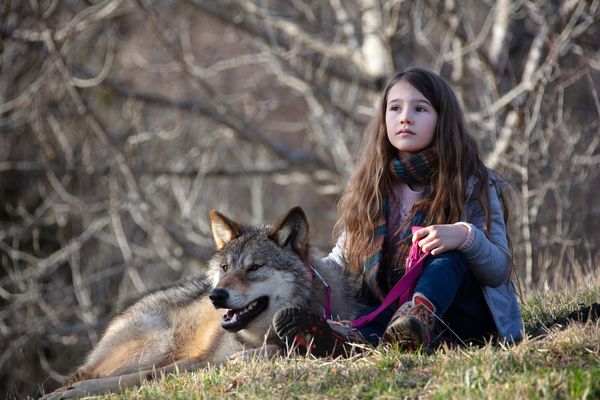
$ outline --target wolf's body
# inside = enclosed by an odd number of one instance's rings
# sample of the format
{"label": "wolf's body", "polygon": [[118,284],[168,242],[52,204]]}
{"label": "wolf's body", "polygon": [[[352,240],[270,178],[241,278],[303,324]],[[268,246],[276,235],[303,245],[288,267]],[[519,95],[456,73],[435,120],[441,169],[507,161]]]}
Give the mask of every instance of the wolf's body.
{"label": "wolf's body", "polygon": [[133,385],[171,371],[195,369],[224,362],[234,355],[241,356],[253,355],[260,351],[270,355],[279,353],[281,344],[271,329],[273,316],[280,308],[298,306],[307,308],[321,314],[325,306],[325,287],[321,280],[313,276],[312,265],[331,287],[331,314],[340,319],[352,319],[359,310],[353,296],[354,289],[341,271],[328,269],[320,260],[311,254],[308,244],[308,225],[302,209],[294,208],[277,225],[251,228],[244,227],[215,212],[211,212],[211,225],[218,250],[209,263],[209,280],[193,279],[149,293],[123,311],[110,322],[100,341],[74,375],[70,383],[55,394],[62,398],[75,397],[88,393],[106,392]]}

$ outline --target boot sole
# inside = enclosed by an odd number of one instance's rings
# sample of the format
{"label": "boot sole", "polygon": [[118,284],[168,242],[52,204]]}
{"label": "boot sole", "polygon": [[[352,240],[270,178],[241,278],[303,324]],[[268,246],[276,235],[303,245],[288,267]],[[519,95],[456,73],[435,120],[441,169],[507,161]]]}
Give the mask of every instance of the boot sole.
{"label": "boot sole", "polygon": [[322,317],[317,317],[312,313],[304,309],[296,307],[290,307],[278,311],[275,315],[273,321],[273,327],[277,335],[287,346],[291,348],[295,347],[297,351],[304,354],[309,353],[315,357],[340,356],[345,356],[347,352],[344,345],[344,339],[336,334]]}
{"label": "boot sole", "polygon": [[396,321],[387,328],[384,335],[384,342],[396,343],[404,348],[415,349],[426,344],[426,340],[427,336],[420,322],[414,318],[411,317],[407,318],[402,318]]}

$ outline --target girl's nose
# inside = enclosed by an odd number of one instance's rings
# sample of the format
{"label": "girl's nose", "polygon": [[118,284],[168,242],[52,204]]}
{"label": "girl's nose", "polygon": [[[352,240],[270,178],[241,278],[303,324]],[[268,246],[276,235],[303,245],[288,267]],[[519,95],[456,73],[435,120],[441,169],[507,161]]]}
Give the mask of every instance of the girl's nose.
{"label": "girl's nose", "polygon": [[403,124],[410,124],[412,123],[412,119],[410,115],[409,114],[408,110],[403,110],[401,114],[400,115],[400,123]]}

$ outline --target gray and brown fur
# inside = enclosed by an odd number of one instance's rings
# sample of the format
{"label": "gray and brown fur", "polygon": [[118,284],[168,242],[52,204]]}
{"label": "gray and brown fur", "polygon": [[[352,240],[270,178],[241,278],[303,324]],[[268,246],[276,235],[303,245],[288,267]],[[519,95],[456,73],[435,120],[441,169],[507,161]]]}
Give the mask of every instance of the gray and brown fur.
{"label": "gray and brown fur", "polygon": [[[297,207],[291,210],[275,226],[246,227],[229,219],[215,211],[211,211],[211,227],[218,250],[209,262],[209,280],[193,279],[149,293],[117,315],[109,324],[102,338],[66,386],[46,398],[73,398],[87,394],[108,392],[135,385],[173,371],[192,370],[225,362],[233,356],[239,358],[259,354],[274,355],[282,350],[271,328],[273,316],[280,308],[296,306],[308,308],[317,313],[324,312],[325,290],[322,282],[316,278],[309,280],[308,266],[312,264],[331,286],[331,313],[339,319],[352,319],[359,308],[352,295],[354,289],[342,271],[329,269],[311,252],[308,240],[308,225],[304,212]],[[268,296],[268,307],[245,327],[235,332],[226,331],[221,325],[228,308],[240,309],[264,296]],[[226,309],[216,309],[209,296],[221,307]],[[217,301],[214,293],[221,293]]]}

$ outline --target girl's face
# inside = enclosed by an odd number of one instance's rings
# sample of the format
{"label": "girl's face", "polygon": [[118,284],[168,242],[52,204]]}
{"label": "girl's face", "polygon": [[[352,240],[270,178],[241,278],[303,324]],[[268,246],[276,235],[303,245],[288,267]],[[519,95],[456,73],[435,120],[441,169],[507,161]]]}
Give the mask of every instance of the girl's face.
{"label": "girl's face", "polygon": [[410,153],[418,152],[430,146],[433,140],[435,132],[438,117],[438,113],[424,95],[404,79],[394,84],[388,93],[385,117],[387,136],[390,143],[401,152]]}

